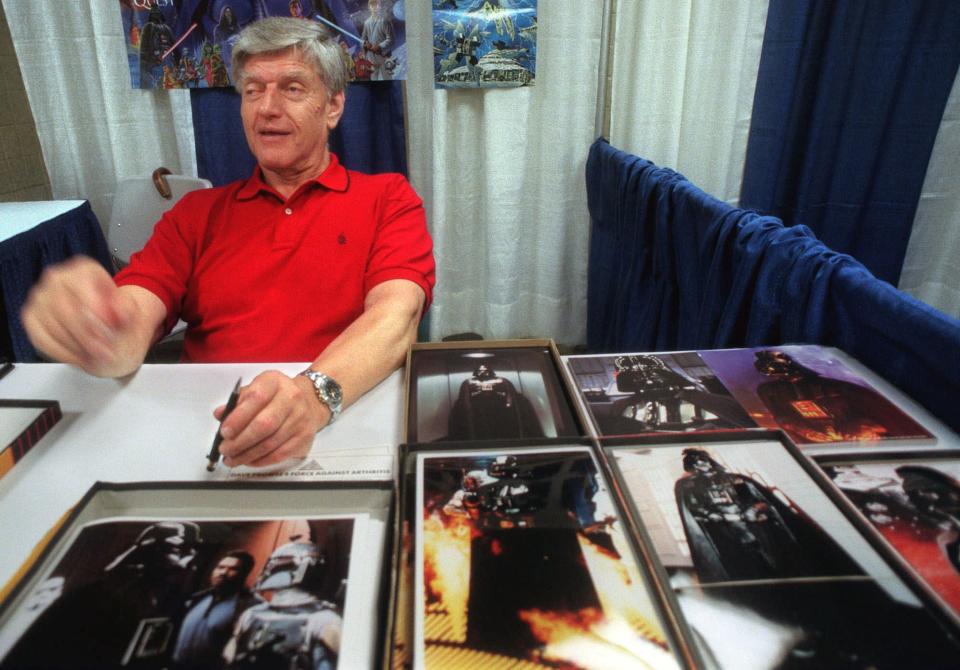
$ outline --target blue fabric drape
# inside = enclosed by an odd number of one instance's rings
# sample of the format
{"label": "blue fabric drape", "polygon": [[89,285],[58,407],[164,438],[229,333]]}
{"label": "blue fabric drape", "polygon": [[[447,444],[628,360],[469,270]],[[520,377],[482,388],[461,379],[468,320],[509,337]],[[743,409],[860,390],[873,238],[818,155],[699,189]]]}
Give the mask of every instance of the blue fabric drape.
{"label": "blue fabric drape", "polygon": [[[394,172],[407,174],[402,88],[400,82],[351,83],[347,90],[345,112],[336,130],[330,136],[330,148],[349,169],[369,173]],[[233,89],[191,89],[191,100],[199,176],[209,179],[215,186],[248,177],[256,163],[246,143],[240,118],[240,97]]]}
{"label": "blue fabric drape", "polygon": [[787,224],[807,224],[828,247],[853,255],[881,279],[897,284],[930,155],[960,60],[960,2],[945,0],[906,2],[899,0],[771,0],[757,81],[740,204],[780,218]]}
{"label": "blue fabric drape", "polygon": [[112,262],[101,227],[89,203],[85,201],[77,207],[0,243],[0,284],[3,294],[2,311],[7,315],[4,327],[9,333],[9,347],[15,361],[36,362],[40,359],[27,336],[19,316],[30,289],[39,278],[44,268],[61,262],[77,254],[87,255],[98,261],[109,272],[113,272]]}
{"label": "blue fabric drape", "polygon": [[905,391],[951,427],[960,429],[960,322],[902,293],[876,277],[851,256],[832,251],[805,226],[785,227],[779,219],[732,207],[708,195],[675,172],[617,150],[601,139],[590,148],[586,171],[588,205],[592,222],[588,290],[588,348],[596,352],[703,349],[800,343],[821,344],[841,348]]}

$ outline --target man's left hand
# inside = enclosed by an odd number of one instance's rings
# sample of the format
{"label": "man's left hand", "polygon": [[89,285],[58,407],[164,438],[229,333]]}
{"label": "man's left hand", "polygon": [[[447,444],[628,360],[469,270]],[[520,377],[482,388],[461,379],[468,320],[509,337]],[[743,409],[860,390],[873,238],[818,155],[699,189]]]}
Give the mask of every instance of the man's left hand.
{"label": "man's left hand", "polygon": [[[259,467],[297,458],[302,459],[307,456],[317,432],[328,423],[330,414],[325,405],[318,401],[312,383],[304,377],[291,378],[278,371],[268,371],[260,374],[247,386],[242,388],[237,405],[221,426],[220,431],[224,438],[220,447],[224,462],[229,467],[244,465]],[[213,414],[218,420],[222,416],[225,406],[219,406]]]}

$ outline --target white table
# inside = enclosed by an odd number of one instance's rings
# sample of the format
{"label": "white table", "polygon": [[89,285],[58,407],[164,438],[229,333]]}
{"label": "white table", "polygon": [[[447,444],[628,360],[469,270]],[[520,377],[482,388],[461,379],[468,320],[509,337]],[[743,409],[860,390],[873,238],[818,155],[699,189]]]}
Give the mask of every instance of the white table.
{"label": "white table", "polygon": [[55,218],[82,205],[86,201],[80,200],[64,200],[62,201],[47,201],[13,202],[0,203],[0,242],[27,231],[42,223]]}
{"label": "white table", "polygon": [[307,462],[310,472],[265,473],[247,467],[232,471],[220,465],[213,474],[206,471],[206,457],[218,425],[211,412],[225,401],[239,376],[247,383],[264,369],[277,369],[292,375],[306,367],[306,363],[288,364],[146,365],[127,380],[97,379],[69,366],[57,364],[20,364],[0,382],[0,399],[54,399],[60,403],[64,418],[0,480],[0,588],[8,582],[48,530],[78,501],[94,482],[190,481],[244,477],[270,477],[324,479],[392,479],[396,446],[402,441],[403,373],[399,370],[342,413],[336,422],[318,434]]}

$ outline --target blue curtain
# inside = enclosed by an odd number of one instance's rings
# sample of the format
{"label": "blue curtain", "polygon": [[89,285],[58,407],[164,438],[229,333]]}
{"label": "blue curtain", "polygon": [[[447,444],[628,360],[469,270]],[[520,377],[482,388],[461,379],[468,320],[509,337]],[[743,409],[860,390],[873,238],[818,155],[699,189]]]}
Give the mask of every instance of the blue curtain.
{"label": "blue curtain", "polygon": [[612,352],[704,349],[801,343],[821,344],[841,348],[906,392],[957,431],[960,425],[960,322],[906,295],[876,277],[851,256],[832,251],[804,225],[785,227],[780,219],[733,207],[708,195],[675,172],[617,150],[601,139],[592,146],[586,168],[588,206],[592,222],[588,282],[588,348],[594,352]]}
{"label": "blue curtain", "polygon": [[[407,173],[402,82],[364,82],[349,84],[347,91],[345,112],[337,129],[331,134],[330,147],[348,168],[369,173],[394,172]],[[232,88],[191,89],[191,100],[199,176],[209,179],[215,186],[248,177],[256,162],[247,145],[239,115],[240,97]]]}
{"label": "blue curtain", "polygon": [[759,68],[740,204],[780,218],[789,225],[805,224],[830,248],[853,255],[881,279],[897,284],[929,158],[960,60],[960,3],[955,0],[771,0]]}

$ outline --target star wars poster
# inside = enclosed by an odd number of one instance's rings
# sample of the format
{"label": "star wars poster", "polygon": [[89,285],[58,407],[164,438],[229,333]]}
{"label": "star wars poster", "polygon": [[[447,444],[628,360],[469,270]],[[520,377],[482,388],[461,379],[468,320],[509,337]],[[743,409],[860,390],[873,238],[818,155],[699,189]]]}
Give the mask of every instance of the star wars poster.
{"label": "star wars poster", "polygon": [[780,442],[762,440],[750,442],[710,442],[650,447],[617,447],[609,449],[635,508],[668,575],[683,616],[692,631],[700,654],[722,668],[833,667],[865,668],[942,667],[960,652],[954,633],[924,607],[921,601],[884,561]]}
{"label": "star wars poster", "polygon": [[107,519],[82,526],[62,556],[6,622],[0,634],[0,668],[230,668],[285,667],[336,668],[340,659],[349,668],[351,653],[340,654],[356,645],[357,633],[344,626],[352,552],[366,528],[364,515],[345,517],[288,518],[267,520],[141,519]]}
{"label": "star wars poster", "polygon": [[960,619],[960,459],[898,459],[866,462],[847,461],[822,464],[822,468],[847,497],[911,567]]}
{"label": "star wars poster", "polygon": [[410,366],[410,381],[407,424],[408,443],[491,439],[572,437],[579,435],[580,430],[568,401],[548,348],[544,347],[495,347],[470,349],[422,348],[413,350]]}
{"label": "star wars poster", "polygon": [[757,427],[755,423],[696,352],[571,356],[564,359],[599,437],[664,432],[690,432]]}
{"label": "star wars poster", "polygon": [[537,0],[433,0],[434,71],[436,88],[508,88],[533,85],[535,81],[536,65]]}
{"label": "star wars poster", "polygon": [[252,21],[269,16],[291,17],[317,21],[326,26],[342,48],[355,81],[401,80],[407,77],[407,57],[404,0],[119,0],[129,68],[133,89],[233,87],[231,51],[242,28]]}
{"label": "star wars poster", "polygon": [[466,667],[677,668],[657,607],[648,593],[607,489],[587,448],[558,448],[551,450],[505,450],[451,453],[421,453],[417,455],[417,516],[414,659],[416,668]]}
{"label": "star wars poster", "polygon": [[701,355],[717,376],[761,427],[783,429],[794,442],[803,445],[849,443],[871,444],[890,439],[912,439],[928,441],[934,437],[902,410],[872,387],[829,352],[820,347],[798,345],[762,348],[701,351]]}

